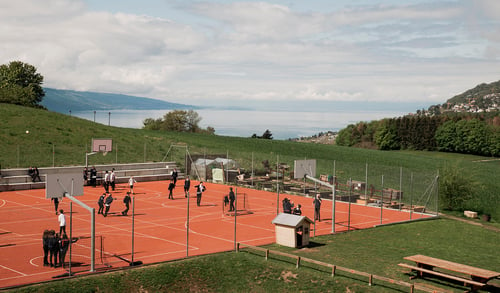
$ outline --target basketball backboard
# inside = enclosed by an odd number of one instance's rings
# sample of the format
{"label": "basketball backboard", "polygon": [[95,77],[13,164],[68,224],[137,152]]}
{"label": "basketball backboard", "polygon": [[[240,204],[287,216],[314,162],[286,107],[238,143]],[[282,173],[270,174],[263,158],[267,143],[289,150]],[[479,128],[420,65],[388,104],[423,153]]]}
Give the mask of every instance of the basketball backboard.
{"label": "basketball backboard", "polygon": [[92,142],[92,152],[111,152],[112,150],[112,139],[107,138],[95,139],[93,137]]}
{"label": "basketball backboard", "polygon": [[83,191],[84,181],[82,173],[62,173],[60,174],[46,174],[46,198],[48,199],[57,197],[58,198],[63,197],[66,193],[73,196],[83,196]]}
{"label": "basketball backboard", "polygon": [[316,177],[316,161],[315,159],[312,159],[308,160],[295,160],[294,163],[294,179],[298,179],[302,178],[306,175],[308,175],[312,177]]}

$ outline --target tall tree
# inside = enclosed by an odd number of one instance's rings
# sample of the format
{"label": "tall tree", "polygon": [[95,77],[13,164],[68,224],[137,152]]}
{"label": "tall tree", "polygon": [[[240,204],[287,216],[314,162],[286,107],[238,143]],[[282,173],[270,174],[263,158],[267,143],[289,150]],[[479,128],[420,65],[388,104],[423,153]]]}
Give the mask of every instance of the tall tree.
{"label": "tall tree", "polygon": [[45,95],[45,93],[42,87],[43,80],[43,76],[37,72],[37,69],[32,65],[18,61],[13,61],[8,64],[0,65],[0,102],[5,103],[9,103],[26,106],[35,107],[40,107],[39,104]]}

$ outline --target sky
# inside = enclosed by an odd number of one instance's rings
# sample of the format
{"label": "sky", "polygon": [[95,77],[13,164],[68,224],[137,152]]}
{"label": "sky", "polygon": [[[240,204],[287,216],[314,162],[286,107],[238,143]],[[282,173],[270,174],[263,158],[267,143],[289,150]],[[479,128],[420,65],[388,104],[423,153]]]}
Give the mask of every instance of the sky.
{"label": "sky", "polygon": [[51,88],[126,94],[200,106],[242,106],[258,105],[299,110],[309,108],[334,108],[336,104],[353,102],[367,107],[376,101],[427,106],[438,104],[479,84],[500,80],[500,1],[496,0],[385,0],[312,0],[302,1],[284,0],[262,1],[210,0],[42,0],[0,0],[0,65],[17,60],[34,65],[44,77],[44,86]]}

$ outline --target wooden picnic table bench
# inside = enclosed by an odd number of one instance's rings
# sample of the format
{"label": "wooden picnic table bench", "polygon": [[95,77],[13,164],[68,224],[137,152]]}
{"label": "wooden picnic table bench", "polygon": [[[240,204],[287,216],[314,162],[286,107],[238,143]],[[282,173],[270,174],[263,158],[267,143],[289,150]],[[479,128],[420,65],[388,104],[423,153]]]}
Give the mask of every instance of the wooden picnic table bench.
{"label": "wooden picnic table bench", "polygon": [[[409,265],[404,263],[400,263],[399,266],[409,268],[413,271],[417,272],[417,277],[424,277],[426,274],[433,275],[461,282],[466,286],[470,286],[473,291],[486,285],[489,280],[500,276],[499,272],[492,271],[471,266],[440,259],[422,255],[414,255],[410,256],[404,257],[405,260],[414,261],[416,266]],[[468,276],[468,278],[453,274],[435,271],[434,268],[438,268]]]}

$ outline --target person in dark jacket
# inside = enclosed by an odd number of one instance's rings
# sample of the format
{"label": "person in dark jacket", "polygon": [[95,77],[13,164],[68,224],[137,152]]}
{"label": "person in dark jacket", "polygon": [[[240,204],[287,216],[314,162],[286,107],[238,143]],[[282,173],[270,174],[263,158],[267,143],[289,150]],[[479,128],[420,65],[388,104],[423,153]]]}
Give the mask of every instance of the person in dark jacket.
{"label": "person in dark jacket", "polygon": [[234,207],[235,198],[235,194],[232,187],[230,187],[229,198],[229,202],[230,206],[229,211],[235,211],[235,205]]}
{"label": "person in dark jacket", "polygon": [[105,211],[103,216],[106,217],[107,217],[107,215],[109,211],[111,204],[113,201],[114,200],[111,194],[109,193],[105,200],[105,204],[104,202],[105,207]]}
{"label": "person in dark jacket", "polygon": [[295,215],[299,215],[299,217],[302,213],[301,209],[301,205],[299,203],[298,206],[294,208],[292,213]]}
{"label": "person in dark jacket", "polygon": [[201,204],[202,193],[206,190],[205,185],[204,187],[203,182],[200,182],[199,184],[194,187],[197,188],[197,206],[200,206]]}
{"label": "person in dark jacket", "polygon": [[190,183],[190,178],[188,177],[187,176],[184,182],[184,188],[185,198],[187,198],[189,193]]}
{"label": "person in dark jacket", "polygon": [[314,220],[321,221],[320,216],[320,211],[322,200],[320,196],[320,194],[317,194],[315,199],[313,200],[314,210]]}
{"label": "person in dark jacket", "polygon": [[98,200],[98,204],[99,208],[98,210],[98,214],[103,214],[104,208],[104,203],[106,195],[106,193],[101,194]]}
{"label": "person in dark jacket", "polygon": [[42,237],[43,251],[44,252],[43,263],[44,266],[49,266],[48,256],[49,254],[49,241],[50,231],[48,230],[44,230]]}
{"label": "person in dark jacket", "polygon": [[175,183],[172,181],[171,180],[168,187],[169,193],[168,198],[173,200],[174,199],[173,196],[173,191],[175,187]]}
{"label": "person in dark jacket", "polygon": [[59,255],[59,266],[62,266],[64,269],[65,263],[65,257],[69,247],[69,240],[66,233],[64,233],[60,239],[59,242],[59,250],[60,248]]}
{"label": "person in dark jacket", "polygon": [[124,198],[123,201],[126,207],[124,211],[122,211],[122,215],[125,216],[127,216],[129,209],[129,205],[131,201],[130,192],[127,192],[127,193]]}
{"label": "person in dark jacket", "polygon": [[48,239],[48,245],[50,256],[49,254],[49,259],[50,267],[54,267],[57,266],[57,261],[59,250],[59,238],[58,234],[56,234],[54,230],[51,230]]}

